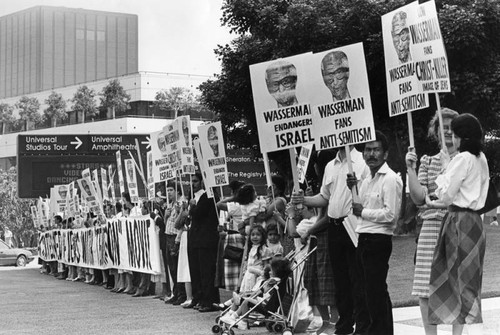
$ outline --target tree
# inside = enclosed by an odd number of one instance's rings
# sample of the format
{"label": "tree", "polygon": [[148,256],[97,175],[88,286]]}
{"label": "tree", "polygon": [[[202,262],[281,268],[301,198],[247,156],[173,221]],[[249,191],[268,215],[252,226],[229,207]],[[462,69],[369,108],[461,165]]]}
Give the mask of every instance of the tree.
{"label": "tree", "polygon": [[32,221],[30,211],[31,200],[25,199],[20,199],[17,197],[16,186],[17,181],[16,174],[16,168],[12,167],[8,171],[0,170],[0,227],[8,227],[12,232],[16,241],[22,240],[25,246],[37,246],[36,245],[31,245],[33,235],[36,234],[36,230]]}
{"label": "tree", "polygon": [[101,108],[106,110],[111,109],[113,112],[113,118],[115,117],[115,113],[118,112],[118,113],[123,112],[129,108],[129,102],[131,97],[124,89],[121,85],[118,79],[113,79],[115,80],[110,80],[109,84],[103,88],[100,94]]}
{"label": "tree", "polygon": [[48,106],[44,111],[44,116],[45,120],[50,120],[52,127],[56,127],[58,121],[64,120],[68,118],[67,110],[67,102],[63,98],[62,94],[53,91],[45,101]]}
{"label": "tree", "polygon": [[2,124],[2,133],[0,134],[5,134],[7,129],[7,126],[12,124],[15,120],[15,118],[13,115],[13,107],[8,104],[4,103],[0,103],[0,121]]}
{"label": "tree", "polygon": [[82,114],[82,123],[85,122],[85,117],[88,116],[93,120],[98,112],[97,105],[95,99],[96,94],[94,90],[89,88],[85,85],[78,88],[74,95],[72,99],[73,104],[72,109],[78,114]]}
{"label": "tree", "polygon": [[154,107],[165,113],[173,112],[173,118],[179,116],[181,111],[185,111],[188,107],[192,107],[195,103],[195,99],[193,93],[189,90],[185,88],[181,87],[172,87],[171,89],[158,91],[155,96]]}
{"label": "tree", "polygon": [[24,96],[15,104],[15,108],[19,111],[20,120],[25,124],[25,129],[29,130],[33,129],[36,125],[40,124],[42,120],[41,114],[39,112],[40,104],[37,98],[33,97],[32,98]]}
{"label": "tree", "polygon": [[[381,27],[381,16],[405,4],[408,1],[324,0],[225,0],[223,7],[222,23],[239,36],[228,45],[218,47],[215,52],[222,64],[222,71],[215,79],[204,82],[200,87],[203,103],[216,113],[227,131],[228,140],[239,147],[258,147],[258,136],[250,82],[249,65],[310,51],[318,52],[362,41],[364,45],[375,124],[376,128],[386,133],[395,145],[389,155],[391,166],[404,173],[404,153],[408,144],[406,117],[388,117],[384,58]],[[500,6],[498,1],[437,0],[437,7],[442,33],[449,58],[452,92],[440,95],[441,105],[478,116],[487,132],[499,128],[500,92],[500,42],[497,35],[500,30]],[[413,113],[416,148],[418,153],[432,153],[438,150],[437,143],[430,143],[425,136],[428,122],[437,107],[431,95],[431,108]],[[270,155],[277,163],[281,173],[286,174],[289,164],[283,165],[282,153],[277,152]]]}

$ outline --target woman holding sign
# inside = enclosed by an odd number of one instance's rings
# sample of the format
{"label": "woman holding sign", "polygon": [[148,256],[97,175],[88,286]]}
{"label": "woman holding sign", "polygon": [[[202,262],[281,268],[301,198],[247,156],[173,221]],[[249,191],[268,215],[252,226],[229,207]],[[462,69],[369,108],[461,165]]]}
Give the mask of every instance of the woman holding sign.
{"label": "woman holding sign", "polygon": [[[437,200],[432,200],[427,195],[426,204],[432,208],[448,208],[448,213],[443,221],[431,268],[429,299],[429,324],[439,324],[468,325],[468,334],[482,334],[481,291],[484,256],[485,252],[485,236],[481,217],[477,211],[484,207],[487,196],[489,184],[489,170],[487,161],[482,151],[483,133],[482,128],[477,118],[470,114],[463,114],[456,117],[451,124],[453,143],[459,152],[451,161],[447,167],[444,175],[439,176],[436,180],[437,187],[436,192]],[[461,329],[454,330],[454,334],[461,334]]]}
{"label": "woman holding sign", "polygon": [[446,209],[440,209],[430,208],[425,206],[425,198],[428,194],[430,198],[434,198],[437,187],[435,180],[445,169],[449,161],[449,157],[454,157],[456,153],[456,148],[454,147],[451,134],[451,122],[458,114],[457,112],[447,108],[441,110],[445,135],[444,142],[440,135],[439,126],[439,116],[437,111],[429,124],[428,137],[439,142],[446,145],[448,155],[443,151],[433,156],[423,155],[420,161],[420,166],[417,177],[416,168],[417,156],[415,152],[409,151],[406,155],[407,172],[410,192],[410,197],[417,206],[422,206],[421,218],[423,219],[422,229],[419,235],[416,257],[415,271],[413,284],[412,295],[419,297],[419,301],[424,328],[427,335],[433,335],[437,334],[437,326],[429,324],[428,317],[429,284],[432,261],[435,247],[437,242],[442,221],[446,213]]}

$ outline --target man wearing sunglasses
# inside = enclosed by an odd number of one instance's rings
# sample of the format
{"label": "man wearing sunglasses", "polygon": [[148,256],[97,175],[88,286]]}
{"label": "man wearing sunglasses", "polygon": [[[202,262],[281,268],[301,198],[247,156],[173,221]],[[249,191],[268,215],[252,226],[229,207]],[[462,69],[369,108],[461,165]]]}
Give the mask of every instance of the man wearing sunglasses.
{"label": "man wearing sunglasses", "polygon": [[337,101],[349,99],[350,95],[347,85],[349,77],[349,66],[348,59],[345,53],[341,51],[334,51],[325,55],[321,64],[321,70],[324,83],[330,91],[332,95],[333,101]]}

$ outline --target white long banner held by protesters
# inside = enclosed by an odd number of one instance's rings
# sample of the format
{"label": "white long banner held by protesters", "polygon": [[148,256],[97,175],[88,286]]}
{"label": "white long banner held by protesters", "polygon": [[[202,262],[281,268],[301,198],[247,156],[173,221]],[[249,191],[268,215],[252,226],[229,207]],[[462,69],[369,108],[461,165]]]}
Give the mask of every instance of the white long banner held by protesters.
{"label": "white long banner held by protesters", "polygon": [[382,16],[382,28],[385,60],[389,110],[389,116],[394,116],[428,107],[428,93],[451,92],[447,58],[434,1],[430,1],[420,4],[416,1]]}
{"label": "white long banner held by protesters", "polygon": [[306,70],[305,61],[312,53],[308,53],[256,64],[250,66],[250,72],[254,104],[258,129],[260,148],[261,152],[269,152],[301,146],[313,142],[312,129],[311,108],[309,102],[310,90],[308,85],[309,75]]}
{"label": "white long banner held by protesters", "polygon": [[313,106],[313,133],[316,149],[321,150],[362,143],[374,140],[375,136],[375,130],[363,44],[358,43],[314,54],[308,64],[309,72],[315,93],[311,100]]}
{"label": "white long banner held by protesters", "polygon": [[100,269],[108,269],[113,268],[155,274],[159,274],[161,270],[160,265],[159,235],[155,231],[155,225],[149,216],[134,217],[108,220],[105,225],[71,230],[59,229],[51,230],[40,234],[39,243],[39,257],[46,261],[57,261],[70,265]]}

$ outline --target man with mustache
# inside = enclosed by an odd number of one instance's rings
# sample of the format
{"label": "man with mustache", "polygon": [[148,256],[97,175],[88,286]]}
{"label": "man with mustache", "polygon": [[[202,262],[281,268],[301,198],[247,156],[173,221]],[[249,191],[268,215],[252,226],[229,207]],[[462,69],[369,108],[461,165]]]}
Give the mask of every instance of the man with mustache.
{"label": "man with mustache", "polygon": [[[356,231],[359,235],[356,253],[356,269],[361,282],[361,288],[364,292],[365,307],[370,319],[370,323],[366,334],[375,335],[390,335],[394,333],[393,328],[392,305],[387,288],[386,282],[389,266],[389,260],[392,250],[392,237],[398,217],[401,201],[402,183],[401,179],[386,163],[388,155],[388,140],[382,132],[376,131],[376,140],[366,143],[363,153],[363,157],[370,170],[370,175],[363,181],[359,190],[359,203],[353,202],[352,206],[353,214],[359,217],[358,225]],[[350,189],[357,184],[356,176],[348,174],[347,184]]]}

